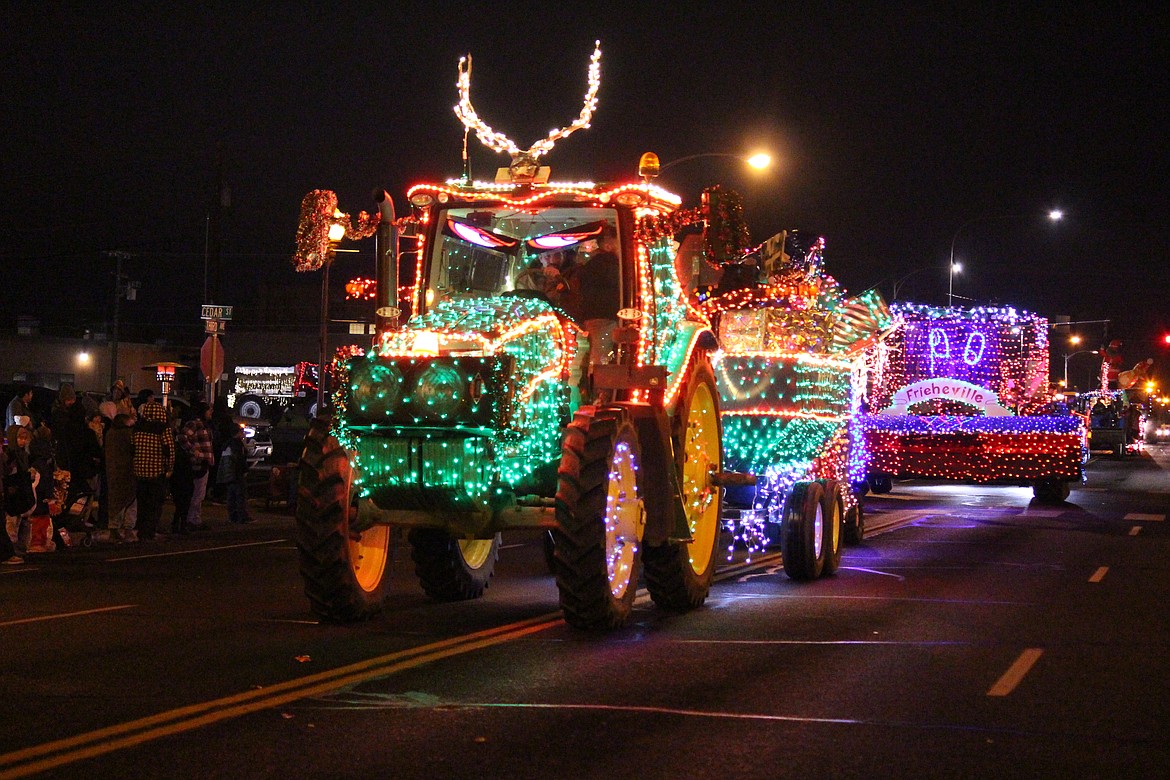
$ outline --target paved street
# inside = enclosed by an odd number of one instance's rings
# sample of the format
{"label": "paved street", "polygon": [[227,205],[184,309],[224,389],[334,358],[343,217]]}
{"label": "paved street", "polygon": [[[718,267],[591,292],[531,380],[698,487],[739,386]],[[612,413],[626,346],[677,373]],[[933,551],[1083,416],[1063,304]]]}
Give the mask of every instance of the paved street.
{"label": "paved street", "polygon": [[663,613],[643,598],[628,629],[609,635],[581,634],[562,623],[536,534],[508,536],[488,595],[475,602],[434,605],[417,588],[405,544],[397,548],[391,601],[385,616],[355,627],[318,626],[301,594],[291,516],[254,500],[255,524],[224,525],[222,507],[212,507],[212,529],[189,538],[125,547],[98,546],[45,556],[0,572],[0,652],[5,694],[0,704],[0,778],[503,777],[1153,777],[1170,764],[1170,640],[1164,594],[1170,592],[1170,451],[1157,448],[1139,459],[1093,461],[1087,483],[1058,508],[1033,505],[1030,489],[903,482],[888,496],[866,498],[870,536],[847,552],[837,576],[805,584],[786,579],[775,555],[729,561],[705,608],[685,616]]}

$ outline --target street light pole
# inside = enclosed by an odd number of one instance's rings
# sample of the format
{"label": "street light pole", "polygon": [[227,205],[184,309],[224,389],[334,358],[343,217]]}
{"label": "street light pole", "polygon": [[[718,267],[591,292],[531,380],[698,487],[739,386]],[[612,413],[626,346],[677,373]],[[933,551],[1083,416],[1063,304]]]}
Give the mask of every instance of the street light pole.
{"label": "street light pole", "polygon": [[924,266],[913,270],[894,281],[891,301],[896,301],[898,298],[898,290],[906,280],[913,276],[925,271],[936,270],[938,266]]}
{"label": "street light pole", "polygon": [[[955,261],[955,247],[957,239],[964,228],[968,226],[979,222],[1009,219],[1018,219],[1031,217],[1031,214],[1007,214],[1003,215],[996,215],[974,218],[960,224],[953,235],[950,250],[950,259],[949,268],[950,282],[948,290],[948,308],[952,306],[953,290],[953,277],[956,271],[961,271],[961,264],[957,267]],[[1055,222],[1060,221],[1064,215],[1062,211],[1054,209],[1048,212],[1047,216],[1050,221]]]}

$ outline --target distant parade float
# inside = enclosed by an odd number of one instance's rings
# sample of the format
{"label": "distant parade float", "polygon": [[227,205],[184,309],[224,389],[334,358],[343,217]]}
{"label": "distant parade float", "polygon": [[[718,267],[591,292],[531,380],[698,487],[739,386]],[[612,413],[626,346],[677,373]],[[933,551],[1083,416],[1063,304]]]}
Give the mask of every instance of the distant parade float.
{"label": "distant parade float", "polygon": [[893,308],[898,327],[880,346],[881,355],[871,382],[867,413],[855,418],[856,431],[864,443],[869,466],[869,483],[876,493],[889,491],[891,477],[921,477],[988,483],[1030,484],[1038,500],[1057,503],[1068,497],[1070,483],[1082,480],[1086,437],[1083,419],[1052,403],[1049,390],[1048,323],[1044,318],[1008,307],[970,309],[901,304]]}

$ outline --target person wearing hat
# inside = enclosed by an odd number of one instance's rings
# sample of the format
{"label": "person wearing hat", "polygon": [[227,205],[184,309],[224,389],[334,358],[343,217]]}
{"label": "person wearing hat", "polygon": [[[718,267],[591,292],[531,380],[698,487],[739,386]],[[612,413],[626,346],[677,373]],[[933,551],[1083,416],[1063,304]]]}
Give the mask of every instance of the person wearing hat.
{"label": "person wearing hat", "polygon": [[152,398],[139,406],[138,417],[133,430],[134,460],[134,471],[136,482],[138,539],[152,541],[156,536],[167,491],[169,478],[174,469],[175,455],[175,443],[166,408]]}
{"label": "person wearing hat", "polygon": [[124,414],[129,415],[133,413],[135,409],[132,396],[122,379],[117,379],[114,384],[109,395],[109,400],[113,402],[116,406],[117,410],[116,414]]}

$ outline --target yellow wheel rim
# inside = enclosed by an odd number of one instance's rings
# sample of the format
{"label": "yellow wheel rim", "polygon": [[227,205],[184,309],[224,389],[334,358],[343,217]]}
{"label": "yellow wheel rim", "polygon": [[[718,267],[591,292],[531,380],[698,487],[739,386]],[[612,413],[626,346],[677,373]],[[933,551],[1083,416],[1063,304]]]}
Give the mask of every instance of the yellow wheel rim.
{"label": "yellow wheel rim", "polygon": [[389,559],[390,539],[390,527],[383,525],[377,525],[359,534],[350,534],[348,540],[349,558],[357,584],[366,592],[373,592],[381,581]]}
{"label": "yellow wheel rim", "polygon": [[690,546],[689,556],[692,569],[699,574],[706,572],[711,562],[720,521],[719,514],[718,487],[712,484],[711,475],[720,469],[719,422],[714,398],[707,383],[700,383],[696,388],[690,404],[684,437],[682,479],[682,488],[688,522],[693,540]]}
{"label": "yellow wheel rim", "polygon": [[[391,542],[391,528],[385,525],[376,525],[359,534],[349,529],[349,520],[357,513],[357,507],[349,503],[347,510],[350,514],[346,521],[346,530],[349,561],[357,584],[364,592],[374,592],[381,582],[389,562]],[[355,457],[350,452],[347,480],[347,496],[353,496],[354,465]]]}
{"label": "yellow wheel rim", "polygon": [[610,462],[606,502],[605,531],[607,576],[612,596],[621,599],[633,582],[636,558],[644,527],[643,502],[637,491],[637,466],[634,453],[626,442],[618,440]]}
{"label": "yellow wheel rim", "polygon": [[834,497],[831,503],[832,508],[829,517],[825,519],[829,525],[828,530],[830,546],[829,553],[835,555],[840,547],[842,523],[841,503]]}
{"label": "yellow wheel rim", "polygon": [[466,565],[473,570],[481,568],[489,559],[494,545],[494,539],[486,540],[458,540],[460,552]]}

